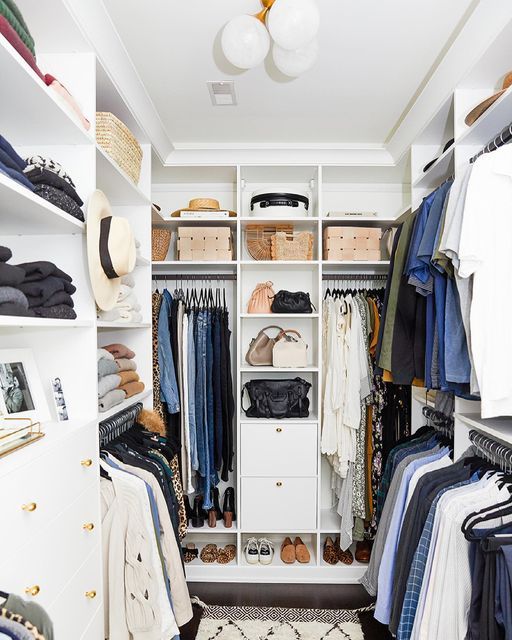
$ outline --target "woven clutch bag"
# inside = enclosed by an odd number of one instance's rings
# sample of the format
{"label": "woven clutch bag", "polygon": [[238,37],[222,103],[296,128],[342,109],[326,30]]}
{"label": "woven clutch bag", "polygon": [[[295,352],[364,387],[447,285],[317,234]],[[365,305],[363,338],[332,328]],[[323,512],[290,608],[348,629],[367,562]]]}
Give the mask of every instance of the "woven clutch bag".
{"label": "woven clutch bag", "polygon": [[313,234],[309,232],[286,233],[278,232],[271,239],[271,254],[273,260],[312,260],[313,256]]}

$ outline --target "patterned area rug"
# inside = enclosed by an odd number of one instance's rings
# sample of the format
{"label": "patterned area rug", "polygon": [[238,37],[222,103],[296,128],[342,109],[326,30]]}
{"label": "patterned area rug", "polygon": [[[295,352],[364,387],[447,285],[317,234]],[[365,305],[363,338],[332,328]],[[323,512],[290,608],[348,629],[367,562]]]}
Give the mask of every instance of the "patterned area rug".
{"label": "patterned area rug", "polygon": [[373,607],[353,610],[298,609],[262,607],[204,605],[203,612],[196,639],[203,640],[365,640],[358,614],[370,611]]}

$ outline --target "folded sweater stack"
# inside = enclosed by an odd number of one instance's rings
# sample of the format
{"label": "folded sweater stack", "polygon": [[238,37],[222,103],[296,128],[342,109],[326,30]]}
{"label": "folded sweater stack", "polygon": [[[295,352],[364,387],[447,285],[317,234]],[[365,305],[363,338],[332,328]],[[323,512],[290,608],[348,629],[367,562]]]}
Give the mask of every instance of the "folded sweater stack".
{"label": "folded sweater stack", "polygon": [[33,70],[40,79],[44,81],[44,77],[37,65],[35,54],[35,43],[21,12],[13,0],[0,0],[0,34],[5,38],[24,60]]}
{"label": "folded sweater stack", "polygon": [[125,400],[143,391],[145,387],[136,371],[135,353],[123,344],[112,344],[99,349],[97,353],[98,369],[98,408],[100,413],[107,411]]}
{"label": "folded sweater stack", "polygon": [[27,177],[23,173],[27,165],[26,161],[20,157],[9,142],[4,137],[0,135],[0,173],[14,180],[31,191],[34,191],[34,186]]}
{"label": "folded sweater stack", "polygon": [[132,274],[122,277],[120,291],[115,305],[111,310],[105,311],[98,309],[97,314],[98,319],[107,322],[129,322],[138,323],[142,322],[141,307],[134,292],[135,281]]}
{"label": "folded sweater stack", "polygon": [[6,264],[12,257],[12,251],[6,247],[0,247],[0,315],[43,317],[47,318],[76,319],[76,313],[73,308],[74,304],[71,296],[76,290],[71,277],[50,262],[42,261],[24,263],[17,265]]}
{"label": "folded sweater stack", "polygon": [[76,188],[74,182],[59,163],[51,159],[48,159],[38,155],[30,156],[26,161],[26,165],[23,171],[25,176],[34,186],[34,192],[38,195],[82,222],[85,221],[83,213],[81,209],[84,203],[76,192]]}

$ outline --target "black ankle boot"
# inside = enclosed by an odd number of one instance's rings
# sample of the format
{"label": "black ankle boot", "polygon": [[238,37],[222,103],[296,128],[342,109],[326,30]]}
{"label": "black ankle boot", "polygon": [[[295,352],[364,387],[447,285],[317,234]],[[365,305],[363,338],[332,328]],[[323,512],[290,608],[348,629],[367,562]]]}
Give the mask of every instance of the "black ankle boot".
{"label": "black ankle boot", "polygon": [[190,505],[190,501],[188,496],[184,494],[184,501],[186,514],[187,520],[187,524],[189,523],[192,517],[192,513],[193,511]]}
{"label": "black ankle boot", "polygon": [[234,488],[228,487],[225,492],[224,496],[223,515],[224,520],[224,524],[226,528],[231,528],[232,522],[236,520],[235,503],[235,495]]}
{"label": "black ankle boot", "polygon": [[203,496],[196,496],[194,500],[194,505],[192,511],[191,517],[192,527],[199,528],[204,526],[205,514],[203,507]]}
{"label": "black ankle boot", "polygon": [[223,513],[220,507],[220,497],[219,488],[215,487],[211,489],[211,499],[216,516],[216,520],[222,520],[223,516]]}

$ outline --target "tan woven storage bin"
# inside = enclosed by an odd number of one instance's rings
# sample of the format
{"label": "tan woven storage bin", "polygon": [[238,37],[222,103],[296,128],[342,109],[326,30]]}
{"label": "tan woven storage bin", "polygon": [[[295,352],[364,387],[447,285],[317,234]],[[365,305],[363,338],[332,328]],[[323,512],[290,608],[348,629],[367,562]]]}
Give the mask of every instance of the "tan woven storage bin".
{"label": "tan woven storage bin", "polygon": [[166,229],[158,228],[154,228],[152,231],[152,261],[164,261],[167,255],[171,238],[171,231]]}
{"label": "tan woven storage bin", "polygon": [[293,225],[287,224],[251,224],[246,227],[245,237],[247,250],[253,259],[258,260],[272,260],[272,239],[277,232],[289,233],[293,233]]}
{"label": "tan woven storage bin", "polygon": [[126,125],[113,114],[109,112],[96,112],[96,138],[97,142],[121,169],[125,171],[135,184],[139,182],[143,152],[138,142]]}
{"label": "tan woven storage bin", "polygon": [[376,228],[355,227],[341,226],[338,227],[332,226],[324,230],[324,260],[343,261],[353,260],[356,261],[376,261],[381,260],[381,253],[380,242],[382,233],[382,229]]}
{"label": "tan woven storage bin", "polygon": [[310,232],[302,232],[290,233],[278,232],[271,238],[271,252],[273,260],[290,260],[288,261],[299,260],[304,261],[313,259],[313,234]]}
{"label": "tan woven storage bin", "polygon": [[228,227],[178,227],[178,260],[183,261],[228,261],[233,259],[233,255],[231,231]]}

